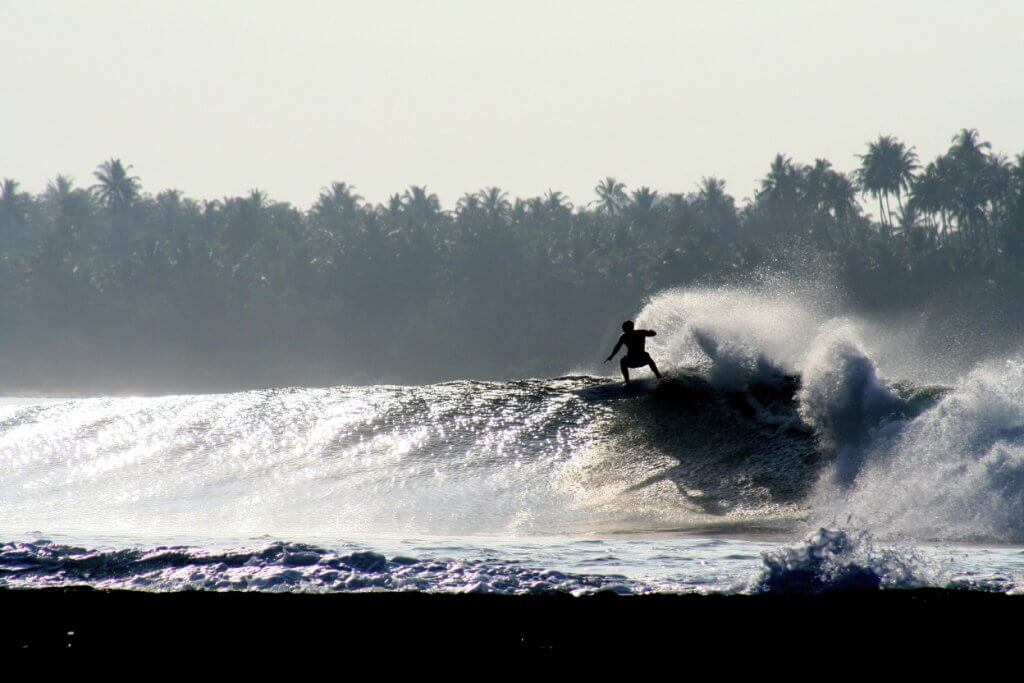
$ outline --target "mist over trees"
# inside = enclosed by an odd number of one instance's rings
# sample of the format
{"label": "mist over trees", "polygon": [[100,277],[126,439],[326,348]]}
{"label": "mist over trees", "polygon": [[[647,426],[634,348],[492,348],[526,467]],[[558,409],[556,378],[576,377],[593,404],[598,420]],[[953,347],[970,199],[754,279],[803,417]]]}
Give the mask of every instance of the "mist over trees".
{"label": "mist over trees", "polygon": [[[741,281],[761,269],[794,270],[813,259],[833,272],[854,309],[890,313],[910,310],[955,292],[971,291],[1012,317],[1024,310],[1024,154],[1009,160],[971,128],[955,134],[947,152],[930,161],[919,159],[913,147],[888,135],[867,144],[855,174],[840,173],[825,158],[804,164],[779,153],[749,200],[739,205],[721,180],[707,176],[692,191],[667,193],[608,177],[597,180],[592,198],[577,206],[555,189],[538,197],[514,198],[497,186],[468,192],[447,210],[427,186],[413,186],[374,206],[345,181],[326,185],[308,211],[274,200],[256,188],[245,196],[197,201],[174,189],[148,195],[130,165],[117,158],[105,161],[84,181],[57,175],[40,194],[26,193],[16,180],[3,179],[0,194],[0,393],[22,390],[210,390],[272,385],[434,381],[459,377],[486,378],[549,376],[598,359],[622,318],[636,311],[646,296],[673,286],[726,284]],[[862,211],[860,199],[872,205],[873,220]]]}

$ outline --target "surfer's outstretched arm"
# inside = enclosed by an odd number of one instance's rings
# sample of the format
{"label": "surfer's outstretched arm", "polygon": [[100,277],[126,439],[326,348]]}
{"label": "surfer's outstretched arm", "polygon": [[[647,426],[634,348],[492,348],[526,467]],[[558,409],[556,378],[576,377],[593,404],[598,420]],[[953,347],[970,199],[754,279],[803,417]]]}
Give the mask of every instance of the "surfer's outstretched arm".
{"label": "surfer's outstretched arm", "polygon": [[620,335],[619,339],[608,358],[605,361],[606,363],[610,361],[618,352],[624,343],[624,339],[625,335]]}
{"label": "surfer's outstretched arm", "polygon": [[652,337],[657,335],[656,331],[652,330],[641,330],[642,334],[646,337]]}

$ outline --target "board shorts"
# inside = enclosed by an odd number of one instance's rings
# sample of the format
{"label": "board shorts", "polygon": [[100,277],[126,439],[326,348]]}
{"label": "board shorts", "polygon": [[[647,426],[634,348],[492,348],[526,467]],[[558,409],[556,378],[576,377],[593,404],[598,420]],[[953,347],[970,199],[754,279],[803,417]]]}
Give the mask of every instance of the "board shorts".
{"label": "board shorts", "polygon": [[646,366],[652,362],[652,360],[647,352],[633,355],[628,355],[623,358],[623,361],[628,368],[638,368]]}

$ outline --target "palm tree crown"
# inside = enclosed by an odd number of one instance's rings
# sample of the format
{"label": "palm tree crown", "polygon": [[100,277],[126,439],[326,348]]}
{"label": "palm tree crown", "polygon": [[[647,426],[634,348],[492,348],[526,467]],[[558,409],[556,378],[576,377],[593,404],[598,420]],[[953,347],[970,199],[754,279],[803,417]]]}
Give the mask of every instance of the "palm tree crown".
{"label": "palm tree crown", "polygon": [[915,178],[914,173],[919,167],[917,155],[913,147],[908,148],[904,143],[889,135],[885,135],[870,143],[866,154],[858,155],[861,160],[861,166],[856,173],[858,184],[863,192],[877,198],[879,202],[880,219],[890,231],[893,225],[892,210],[888,203],[889,195],[895,196],[902,212],[901,194],[910,188]]}
{"label": "palm tree crown", "polygon": [[594,189],[598,197],[598,210],[610,215],[614,215],[618,213],[623,205],[627,202],[626,188],[625,184],[617,181],[614,177],[608,176],[598,182]]}
{"label": "palm tree crown", "polygon": [[133,205],[139,196],[141,186],[138,177],[129,175],[131,165],[125,166],[120,159],[113,158],[102,163],[94,173],[98,182],[94,187],[97,196],[103,205],[116,214]]}

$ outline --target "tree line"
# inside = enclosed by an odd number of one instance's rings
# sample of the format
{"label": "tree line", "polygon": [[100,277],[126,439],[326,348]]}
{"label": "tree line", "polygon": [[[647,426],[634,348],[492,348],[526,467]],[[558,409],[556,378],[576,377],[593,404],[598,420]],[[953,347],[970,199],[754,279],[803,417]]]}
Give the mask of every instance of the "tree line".
{"label": "tree line", "polygon": [[447,378],[549,375],[590,360],[622,317],[636,310],[645,297],[668,287],[736,283],[763,269],[796,270],[811,257],[834,273],[855,308],[894,310],[918,305],[948,288],[983,283],[990,295],[1014,304],[1024,299],[1024,154],[1009,160],[970,128],[953,135],[948,151],[925,164],[910,146],[890,135],[868,143],[853,174],[840,173],[824,158],[805,165],[779,153],[750,199],[739,204],[719,178],[705,177],[689,192],[662,193],[648,187],[630,188],[612,176],[598,181],[592,201],[578,206],[553,189],[539,197],[515,198],[496,186],[465,194],[448,210],[426,186],[413,186],[379,204],[367,203],[348,182],[333,182],[306,211],[254,189],[245,196],[199,201],[172,189],[148,195],[130,166],[115,158],[101,163],[87,185],[58,174],[39,195],[25,192],[16,180],[4,179],[0,194],[0,388],[46,386],[134,388],[227,388],[271,384],[439,380]]}

